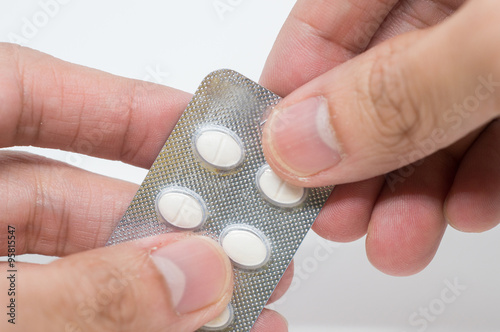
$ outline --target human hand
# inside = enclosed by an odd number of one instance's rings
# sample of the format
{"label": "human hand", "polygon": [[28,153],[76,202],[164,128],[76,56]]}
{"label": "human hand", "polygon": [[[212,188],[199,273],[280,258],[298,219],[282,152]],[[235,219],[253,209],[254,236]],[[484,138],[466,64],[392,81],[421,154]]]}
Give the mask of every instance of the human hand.
{"label": "human hand", "polygon": [[[6,317],[0,321],[0,330],[41,331],[192,331],[214,318],[224,309],[232,294],[232,268],[227,257],[215,242],[201,237],[172,233],[113,246],[102,248],[137,190],[137,185],[91,173],[56,161],[20,152],[0,151],[0,211],[0,255],[7,255],[8,225],[15,226],[15,254],[33,253],[64,257],[48,265],[16,263],[16,295],[17,317],[14,325],[8,323]],[[159,85],[122,78],[64,62],[35,51],[8,44],[0,44],[0,147],[27,145],[62,149],[104,158],[118,160],[141,167],[149,168],[190,98],[189,94]],[[253,331],[286,331],[286,322],[277,313],[265,310],[259,318]],[[10,301],[6,296],[11,282],[3,276],[0,280],[0,303],[5,304]],[[7,263],[1,262],[0,270],[7,271]]]}
{"label": "human hand", "polygon": [[447,224],[466,232],[481,232],[495,227],[500,220],[500,123],[496,119],[500,113],[500,55],[498,25],[500,3],[496,1],[471,1],[462,6],[463,1],[442,0],[362,1],[337,1],[333,2],[305,0],[297,3],[283,29],[266,64],[260,83],[279,94],[287,95],[271,115],[264,130],[263,144],[267,160],[282,177],[295,184],[303,186],[337,185],[313,227],[322,236],[335,241],[351,241],[367,233],[366,244],[367,255],[374,266],[386,273],[394,275],[408,275],[420,271],[432,260]]}

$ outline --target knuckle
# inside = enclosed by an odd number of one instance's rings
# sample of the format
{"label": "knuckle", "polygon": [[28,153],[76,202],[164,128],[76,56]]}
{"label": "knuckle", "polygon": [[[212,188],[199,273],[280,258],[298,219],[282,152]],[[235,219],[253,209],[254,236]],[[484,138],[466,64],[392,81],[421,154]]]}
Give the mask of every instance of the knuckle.
{"label": "knuckle", "polygon": [[[141,132],[141,131],[134,130],[134,126],[137,126],[137,118],[141,113],[139,110],[140,101],[143,95],[148,89],[152,89],[152,83],[142,82],[131,82],[128,88],[128,93],[116,101],[117,104],[115,108],[120,110],[120,120],[125,128],[123,131],[123,136],[121,140],[121,145],[118,150],[119,151],[118,158],[121,160],[129,160],[135,163],[140,162],[144,150],[144,146],[148,143],[148,131]],[[137,136],[133,141],[130,140],[130,136]]]}
{"label": "knuckle", "polygon": [[407,148],[415,145],[415,141],[434,118],[423,113],[427,109],[417,97],[419,89],[413,82],[412,78],[401,65],[401,51],[389,46],[385,53],[374,58],[367,78],[365,82],[360,81],[358,91],[363,112],[362,120],[366,122],[365,127],[370,129],[373,135],[372,139],[378,144],[389,149],[398,148]]}
{"label": "knuckle", "polygon": [[92,264],[86,268],[91,272],[86,275],[81,282],[83,294],[82,300],[77,305],[77,313],[80,319],[89,330],[104,331],[127,331],[131,326],[135,326],[136,321],[140,315],[138,315],[141,303],[138,290],[132,273],[125,270],[111,267],[109,261],[99,260],[94,260]]}
{"label": "knuckle", "polygon": [[[119,291],[111,291],[107,289],[101,289],[97,295],[98,299],[102,299],[103,305],[107,300],[109,303],[103,306],[103,310],[99,312],[98,319],[101,323],[101,325],[109,325],[112,327],[120,328],[128,325],[134,321],[138,309],[137,305],[138,301],[133,287],[123,287],[123,289]],[[109,279],[110,283],[113,279]]]}

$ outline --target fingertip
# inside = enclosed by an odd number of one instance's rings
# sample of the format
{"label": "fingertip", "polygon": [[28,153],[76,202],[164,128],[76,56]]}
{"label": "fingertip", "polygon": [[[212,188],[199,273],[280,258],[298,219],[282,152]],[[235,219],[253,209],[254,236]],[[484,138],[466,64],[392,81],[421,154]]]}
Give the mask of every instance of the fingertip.
{"label": "fingertip", "polygon": [[460,231],[477,233],[489,230],[497,226],[500,222],[500,167],[500,150],[497,143],[500,139],[500,120],[494,120],[479,136],[463,158],[460,165],[444,205],[444,209],[447,220],[451,226]]}
{"label": "fingertip", "polygon": [[407,276],[415,274],[423,270],[433,259],[445,230],[446,225],[437,208],[428,205],[420,199],[412,200],[407,198],[407,202],[395,200],[387,205],[383,204],[376,209],[370,223],[366,240],[366,246],[367,256],[372,265],[384,273],[394,276]]}
{"label": "fingertip", "polygon": [[253,327],[252,326],[251,332],[266,332],[270,331],[277,332],[288,332],[288,323],[285,317],[275,311],[267,309],[263,309],[263,310]]}
{"label": "fingertip", "polygon": [[362,237],[366,234],[374,205],[383,184],[383,177],[379,177],[368,180],[336,186],[317,218],[313,226],[313,230],[319,235],[331,241],[340,242],[350,242],[358,239]]}
{"label": "fingertip", "polygon": [[296,177],[308,177],[335,166],[341,159],[340,147],[335,137],[333,129],[330,123],[330,117],[328,103],[324,97],[318,96],[313,96],[289,105],[285,102],[281,103],[271,114],[265,126],[266,140],[268,147],[268,152],[273,155],[274,160],[280,161],[281,166]]}
{"label": "fingertip", "polygon": [[402,277],[415,275],[425,269],[432,260],[435,254],[435,250],[428,252],[408,253],[410,252],[400,253],[395,253],[397,246],[378,243],[373,242],[369,245],[368,242],[373,240],[367,240],[367,257],[372,266],[385,274],[396,277]]}
{"label": "fingertip", "polygon": [[184,239],[152,251],[151,258],[157,269],[162,275],[170,291],[170,300],[176,311],[181,314],[193,313],[203,308],[216,303],[230,295],[232,288],[232,270],[229,260],[220,247],[215,241],[201,236],[191,236]]}
{"label": "fingertip", "polygon": [[286,292],[290,286],[292,282],[294,275],[294,261],[292,260],[290,264],[285,271],[276,288],[266,304],[270,304],[280,299]]}
{"label": "fingertip", "polygon": [[480,233],[485,232],[494,228],[500,223],[500,209],[498,205],[488,192],[462,192],[453,190],[450,194],[449,199],[445,202],[444,209],[447,222],[450,226],[459,231],[469,233]]}

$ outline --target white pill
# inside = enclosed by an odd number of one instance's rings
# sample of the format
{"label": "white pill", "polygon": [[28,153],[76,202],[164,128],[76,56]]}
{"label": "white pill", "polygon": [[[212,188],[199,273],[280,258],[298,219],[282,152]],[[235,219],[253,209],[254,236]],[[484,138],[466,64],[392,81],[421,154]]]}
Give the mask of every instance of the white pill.
{"label": "white pill", "polygon": [[214,126],[203,129],[195,138],[195,147],[196,151],[202,160],[210,165],[210,166],[224,170],[232,169],[238,166],[243,161],[244,155],[244,151],[241,142],[237,136],[227,128]]}
{"label": "white pill", "polygon": [[228,326],[232,319],[232,310],[231,305],[228,305],[224,311],[218,316],[211,321],[204,325],[203,327],[208,329],[210,330],[221,329]]}
{"label": "white pill", "polygon": [[193,229],[198,227],[204,223],[206,215],[205,209],[201,201],[189,193],[178,190],[167,190],[159,194],[156,203],[158,212],[165,221],[176,227],[184,229]]}
{"label": "white pill", "polygon": [[249,229],[233,227],[222,233],[221,245],[226,253],[232,261],[242,268],[257,268],[265,264],[269,256],[269,250],[264,239],[253,231]]}
{"label": "white pill", "polygon": [[258,187],[267,200],[274,204],[284,207],[292,207],[302,203],[306,195],[306,189],[288,183],[276,175],[269,165],[264,165],[257,174],[257,183]]}

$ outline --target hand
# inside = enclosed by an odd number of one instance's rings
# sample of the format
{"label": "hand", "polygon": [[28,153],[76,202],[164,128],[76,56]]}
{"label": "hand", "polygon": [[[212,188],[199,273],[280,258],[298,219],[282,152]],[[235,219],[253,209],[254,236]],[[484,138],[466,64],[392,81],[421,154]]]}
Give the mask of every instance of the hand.
{"label": "hand", "polygon": [[432,260],[447,224],[466,232],[481,232],[495,227],[500,220],[500,124],[496,119],[500,114],[500,35],[498,27],[500,5],[499,1],[470,1],[462,6],[462,1],[443,0],[359,1],[322,1],[304,0],[297,3],[285,24],[266,64],[260,83],[280,94],[287,95],[271,115],[266,124],[263,141],[266,158],[279,175],[295,184],[305,186],[337,185],[313,227],[322,236],[335,241],[351,241],[367,233],[366,244],[367,255],[374,266],[391,275],[409,275],[421,270]]}
{"label": "hand", "polygon": [[[193,331],[215,317],[224,309],[232,294],[232,269],[228,258],[214,241],[199,237],[172,233],[113,246],[102,248],[137,190],[137,185],[87,172],[63,163],[20,152],[0,151],[0,230],[0,255],[7,255],[7,225],[15,226],[16,254],[33,253],[64,257],[48,265],[18,263],[16,302],[18,313],[14,326],[4,317],[0,322],[0,331]],[[0,146],[29,145],[62,149],[125,162],[141,167],[149,168],[190,98],[189,94],[162,86],[118,77],[90,69],[66,63],[35,51],[8,44],[0,44]],[[264,310],[253,331],[286,330],[286,322],[276,313]],[[2,276],[0,283],[2,306],[10,301],[6,295],[11,281]],[[0,270],[7,271],[7,263],[0,263]]]}

